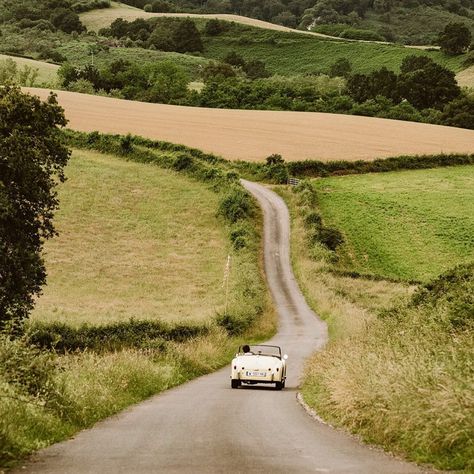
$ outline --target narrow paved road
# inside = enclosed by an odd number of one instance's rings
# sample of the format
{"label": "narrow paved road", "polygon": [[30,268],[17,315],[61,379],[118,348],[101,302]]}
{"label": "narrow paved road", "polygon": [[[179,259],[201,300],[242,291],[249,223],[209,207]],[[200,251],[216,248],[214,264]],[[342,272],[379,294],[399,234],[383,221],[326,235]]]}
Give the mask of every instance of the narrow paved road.
{"label": "narrow paved road", "polygon": [[17,472],[66,473],[235,473],[378,473],[422,473],[416,466],[398,460],[362,445],[356,440],[310,418],[296,401],[297,388],[303,362],[310,353],[324,345],[327,339],[326,325],[317,318],[307,305],[297,286],[290,266],[289,249],[289,220],[287,208],[282,200],[271,191],[257,184],[244,182],[245,187],[258,199],[264,211],[265,221],[265,266],[268,280],[280,317],[280,330],[272,342],[280,344],[289,355],[289,376],[286,389],[279,392],[266,387],[258,388],[253,387],[231,390],[228,368],[198,379],[154,397],[77,435],[74,439],[53,446],[37,454],[30,464]]}

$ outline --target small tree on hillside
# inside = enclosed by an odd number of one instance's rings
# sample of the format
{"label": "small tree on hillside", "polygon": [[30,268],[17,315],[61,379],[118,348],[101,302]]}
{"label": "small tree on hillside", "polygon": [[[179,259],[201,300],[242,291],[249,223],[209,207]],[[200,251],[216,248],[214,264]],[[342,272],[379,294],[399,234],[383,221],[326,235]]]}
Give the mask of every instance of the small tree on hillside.
{"label": "small tree on hillside", "polygon": [[461,54],[467,50],[471,42],[472,35],[468,27],[462,23],[451,23],[445,26],[445,30],[438,35],[438,42],[442,51],[451,55]]}
{"label": "small tree on hillside", "polygon": [[340,58],[336,60],[336,62],[332,65],[331,65],[329,73],[330,77],[347,77],[351,74],[352,70],[352,66],[350,62],[347,58]]}
{"label": "small tree on hillside", "polygon": [[200,34],[196,27],[195,23],[189,19],[185,19],[177,24],[175,31],[173,33],[173,39],[175,46],[175,50],[182,53],[187,52],[192,52],[203,51],[203,45]]}
{"label": "small tree on hillside", "polygon": [[55,189],[58,181],[64,181],[63,169],[69,159],[69,152],[63,143],[58,128],[67,124],[63,111],[58,105],[54,96],[50,96],[46,102],[42,102],[37,98],[22,93],[19,88],[7,86],[0,88],[0,329],[11,323],[15,325],[26,319],[34,304],[34,297],[40,293],[41,287],[45,282],[46,274],[41,252],[45,240],[56,234],[52,221],[54,212],[58,205]]}

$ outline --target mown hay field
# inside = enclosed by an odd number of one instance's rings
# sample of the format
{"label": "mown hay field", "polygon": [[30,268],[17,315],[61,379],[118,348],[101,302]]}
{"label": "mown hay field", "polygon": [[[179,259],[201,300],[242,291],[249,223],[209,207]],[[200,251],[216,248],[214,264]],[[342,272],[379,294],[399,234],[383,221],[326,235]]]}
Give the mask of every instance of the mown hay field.
{"label": "mown hay field", "polygon": [[32,316],[33,320],[66,322],[75,325],[82,323],[101,324],[137,319],[157,319],[171,321],[203,321],[214,316],[216,310],[222,308],[224,301],[222,281],[227,254],[227,239],[224,226],[216,216],[218,196],[196,181],[153,166],[124,161],[116,157],[85,151],[75,151],[66,170],[68,180],[59,188],[60,208],[54,220],[60,236],[47,242],[45,254],[48,282]]}
{"label": "mown hay field", "polygon": [[343,232],[347,240],[340,250],[341,265],[347,270],[405,280],[428,281],[456,264],[472,261],[474,257],[474,165],[457,167],[363,175],[321,179],[315,182],[323,219]]}
{"label": "mown hay field", "polygon": [[[474,130],[368,117],[321,113],[212,109],[136,102],[62,91],[57,91],[59,104],[64,107],[70,128],[81,131],[97,131],[120,134],[131,133],[149,138],[181,144],[219,155],[231,160],[264,161],[270,154],[279,153],[288,161],[315,159],[324,161],[337,160],[370,160],[400,155],[451,153],[474,153]],[[25,88],[24,90],[39,96],[44,100],[50,93],[45,89]]]}

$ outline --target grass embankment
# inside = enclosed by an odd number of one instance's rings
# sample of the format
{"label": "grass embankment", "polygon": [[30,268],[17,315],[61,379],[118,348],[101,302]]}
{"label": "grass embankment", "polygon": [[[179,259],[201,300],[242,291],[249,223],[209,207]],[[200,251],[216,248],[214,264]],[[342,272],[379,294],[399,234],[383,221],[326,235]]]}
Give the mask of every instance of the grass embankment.
{"label": "grass embankment", "polygon": [[[220,61],[231,51],[235,51],[248,60],[263,60],[272,74],[290,76],[307,73],[327,73],[331,65],[339,58],[349,58],[355,72],[367,73],[385,67],[398,72],[403,58],[409,55],[427,55],[437,62],[457,72],[461,70],[464,56],[448,56],[438,51],[419,50],[396,45],[331,40],[288,32],[283,32],[234,23],[231,23],[228,30],[216,36],[202,36],[204,47],[203,57]],[[134,18],[153,18],[153,14],[147,14],[140,10],[114,8],[91,11],[80,16],[89,28],[98,29],[109,26],[113,20],[122,16],[131,22]],[[204,30],[206,19],[193,19],[200,31]]]}
{"label": "grass embankment", "polygon": [[[404,280],[385,280],[380,274],[387,276],[392,260],[388,239],[384,246],[373,226],[369,225],[372,220],[383,226],[388,219],[390,232],[398,234],[394,255],[403,248],[409,262],[413,265],[412,275],[419,279],[427,279],[446,267],[472,259],[472,247],[460,245],[453,239],[450,263],[436,258],[440,238],[444,242],[445,217],[449,215],[454,228],[472,225],[472,217],[466,217],[463,208],[471,192],[465,180],[472,174],[472,167],[322,179],[313,187],[301,187],[298,193],[284,192],[292,217],[292,256],[296,275],[311,304],[329,322],[331,341],[326,350],[316,355],[308,362],[302,391],[305,401],[327,420],[362,436],[365,441],[378,444],[411,460],[433,464],[442,469],[472,469],[474,435],[471,423],[474,407],[470,354],[474,349],[472,321],[474,272],[473,266],[447,276],[425,289],[417,289]],[[342,266],[337,252],[330,251],[315,239],[312,230],[315,212],[321,215],[325,226],[335,225],[337,212],[346,213],[345,206],[352,207],[353,216],[345,213],[345,219],[354,223],[351,231],[345,233],[346,247],[359,237],[360,247],[365,242],[365,256],[379,244],[386,250],[378,260],[387,264],[385,272],[380,264],[372,278],[349,277],[340,272]],[[407,224],[418,220],[421,209],[432,214],[422,222],[425,234],[433,237],[412,256],[409,251],[416,240],[411,233],[418,235],[415,227]],[[354,198],[343,205],[337,201],[337,192],[329,193],[329,189],[343,187],[350,195],[348,180],[357,180],[350,183]],[[383,206],[374,206],[365,197],[378,192],[382,196],[387,192]],[[418,269],[419,253],[423,254],[429,265]],[[360,202],[365,203],[365,219],[361,218]],[[334,207],[326,204],[334,196]],[[395,182],[404,189],[397,192]],[[420,191],[420,179],[425,183]],[[411,194],[411,206],[406,194]],[[389,214],[379,214],[385,208]]]}
{"label": "grass embankment", "polygon": [[[76,146],[119,153],[123,159],[90,151],[75,151],[68,173],[69,181],[60,190],[62,207],[57,220],[61,237],[47,246],[46,265],[51,272],[50,285],[23,340],[0,339],[0,466],[11,465],[29,453],[65,438],[105,417],[161,391],[218,368],[229,361],[237,345],[244,340],[264,340],[275,331],[275,319],[264,287],[260,265],[260,214],[236,182],[236,174],[224,175],[193,163],[193,157],[169,145],[165,151],[134,144],[132,139],[93,134],[75,136]],[[222,281],[227,252],[232,254],[228,311],[224,315]],[[131,161],[154,162],[156,166]],[[58,352],[45,350],[52,345]],[[126,321],[130,315],[140,319]],[[190,323],[185,317],[200,321]]]}

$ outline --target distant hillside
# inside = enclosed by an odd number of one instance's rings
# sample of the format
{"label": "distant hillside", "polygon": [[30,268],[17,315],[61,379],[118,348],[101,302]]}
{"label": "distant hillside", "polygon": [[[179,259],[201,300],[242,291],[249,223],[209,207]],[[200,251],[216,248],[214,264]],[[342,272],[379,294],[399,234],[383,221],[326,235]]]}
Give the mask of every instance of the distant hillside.
{"label": "distant hillside", "polygon": [[343,2],[339,0],[294,0],[290,2],[283,0],[214,0],[210,1],[192,0],[124,0],[123,3],[153,12],[174,12],[227,13],[242,15],[293,28],[307,29],[311,28],[323,33],[341,35],[347,37],[393,41],[409,44],[433,44],[439,33],[448,22],[460,22],[469,26],[474,34],[474,0],[350,0]]}

